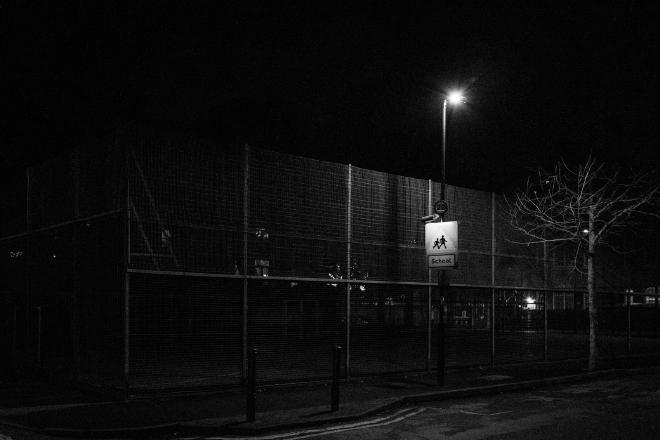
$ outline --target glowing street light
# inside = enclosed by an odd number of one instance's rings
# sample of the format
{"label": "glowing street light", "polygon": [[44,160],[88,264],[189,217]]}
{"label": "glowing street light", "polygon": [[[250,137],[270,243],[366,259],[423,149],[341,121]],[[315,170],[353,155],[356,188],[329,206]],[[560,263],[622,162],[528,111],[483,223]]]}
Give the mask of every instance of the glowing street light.
{"label": "glowing street light", "polygon": [[447,97],[447,99],[449,103],[455,105],[464,102],[464,97],[461,91],[452,91]]}
{"label": "glowing street light", "polygon": [[442,158],[441,181],[441,200],[445,201],[446,197],[445,186],[446,188],[446,120],[447,104],[457,105],[464,102],[464,97],[461,91],[452,91],[445,96],[443,100],[442,127]]}

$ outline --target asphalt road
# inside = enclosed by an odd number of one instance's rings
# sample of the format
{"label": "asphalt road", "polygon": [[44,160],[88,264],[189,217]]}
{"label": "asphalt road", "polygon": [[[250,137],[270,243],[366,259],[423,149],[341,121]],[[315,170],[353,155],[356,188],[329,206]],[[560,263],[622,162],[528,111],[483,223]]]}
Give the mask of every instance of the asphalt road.
{"label": "asphalt road", "polygon": [[[268,440],[287,440],[307,438],[320,438],[329,440],[350,439],[451,439],[455,440],[474,439],[549,439],[637,439],[660,439],[660,375],[647,374],[626,377],[614,380],[604,380],[522,392],[440,402],[423,406],[407,408],[357,423],[340,425],[318,429],[303,430],[268,436]],[[226,437],[206,437],[218,440]]]}
{"label": "asphalt road", "polygon": [[[471,439],[574,439],[578,440],[595,439],[660,439],[660,374],[645,374],[527,391],[446,401],[405,408],[353,423],[273,434],[260,438],[271,440],[288,440],[308,438],[321,438],[325,440],[354,439],[450,439],[458,440]],[[0,440],[44,440],[57,438],[19,430],[0,425]],[[232,437],[184,437],[188,439],[222,439]],[[162,436],[173,440],[177,436]]]}

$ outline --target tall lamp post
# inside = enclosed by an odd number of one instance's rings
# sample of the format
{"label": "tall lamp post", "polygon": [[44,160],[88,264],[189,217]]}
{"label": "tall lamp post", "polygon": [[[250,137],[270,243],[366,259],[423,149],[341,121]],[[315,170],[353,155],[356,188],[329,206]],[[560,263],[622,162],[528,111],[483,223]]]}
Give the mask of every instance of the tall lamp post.
{"label": "tall lamp post", "polygon": [[[456,105],[462,103],[464,100],[463,94],[459,91],[453,91],[446,95],[443,100],[442,121],[442,157],[441,180],[441,199],[443,202],[446,198],[446,122],[447,108],[448,104]],[[444,220],[444,214],[440,217]]]}
{"label": "tall lamp post", "polygon": [[[445,377],[445,338],[444,305],[445,291],[448,284],[448,278],[445,270],[440,270],[438,274],[439,310],[438,335],[437,338],[438,343],[437,352],[437,381],[438,385],[444,385]],[[444,222],[444,216],[447,210],[446,197],[446,124],[447,108],[448,104],[456,105],[461,103],[464,99],[462,93],[457,91],[452,91],[443,98],[442,121],[442,157],[441,180],[441,199],[436,206],[436,213],[440,215],[440,220]]]}

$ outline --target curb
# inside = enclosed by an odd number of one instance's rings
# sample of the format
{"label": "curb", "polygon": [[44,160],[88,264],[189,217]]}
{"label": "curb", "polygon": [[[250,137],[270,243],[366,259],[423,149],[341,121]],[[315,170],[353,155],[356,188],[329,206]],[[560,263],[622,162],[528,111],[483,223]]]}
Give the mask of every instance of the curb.
{"label": "curb", "polygon": [[509,392],[545,387],[554,385],[641,374],[660,370],[658,366],[627,369],[614,369],[560,376],[490,385],[444,390],[401,397],[389,403],[355,414],[324,419],[260,426],[238,426],[241,422],[233,422],[215,426],[201,426],[191,422],[181,422],[126,428],[92,429],[75,429],[47,427],[40,428],[18,424],[0,419],[0,425],[54,436],[84,438],[139,437],[176,432],[186,435],[262,435],[279,431],[308,428],[356,421],[412,404]]}

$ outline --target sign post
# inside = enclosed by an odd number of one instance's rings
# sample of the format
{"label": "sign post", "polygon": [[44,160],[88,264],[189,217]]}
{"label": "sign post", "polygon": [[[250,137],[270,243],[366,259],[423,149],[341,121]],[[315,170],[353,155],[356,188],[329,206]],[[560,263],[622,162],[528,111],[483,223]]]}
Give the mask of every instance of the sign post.
{"label": "sign post", "polygon": [[[437,381],[438,385],[444,385],[445,367],[445,342],[444,303],[446,279],[445,274],[447,269],[454,269],[457,265],[458,243],[458,224],[455,220],[451,222],[429,222],[425,224],[425,244],[428,268],[431,269],[440,269],[438,276],[438,283],[440,298],[438,314],[437,369]],[[441,211],[440,216],[446,211],[443,206],[436,206],[436,213]]]}

